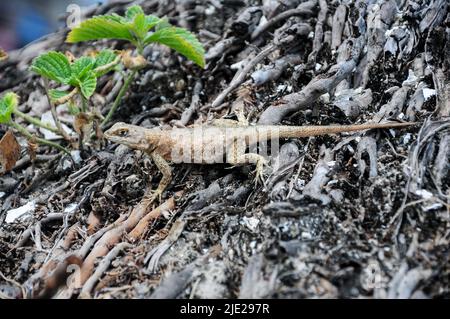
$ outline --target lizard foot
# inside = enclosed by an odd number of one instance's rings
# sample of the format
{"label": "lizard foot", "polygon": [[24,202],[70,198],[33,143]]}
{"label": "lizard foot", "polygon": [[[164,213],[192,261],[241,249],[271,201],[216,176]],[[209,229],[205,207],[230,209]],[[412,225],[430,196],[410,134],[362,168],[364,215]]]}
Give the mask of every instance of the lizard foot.
{"label": "lizard foot", "polygon": [[266,180],[264,176],[264,169],[265,167],[269,167],[268,162],[267,160],[261,157],[257,162],[256,164],[256,168],[254,172],[255,176],[254,181],[255,179],[255,187],[259,186],[258,185],[258,182],[261,182],[261,185],[265,187],[266,185]]}
{"label": "lizard foot", "polygon": [[230,164],[239,165],[248,164],[252,164],[256,165],[256,168],[254,172],[255,178],[255,186],[257,186],[260,181],[263,186],[267,186],[264,177],[264,166],[268,167],[268,161],[262,156],[258,154],[252,153],[248,153],[240,156],[232,157],[229,161]]}
{"label": "lizard foot", "polygon": [[157,199],[160,203],[162,200],[162,191],[161,191],[157,189],[156,191],[152,191],[150,190],[145,193],[143,197],[143,200],[147,201],[150,204],[156,201]]}

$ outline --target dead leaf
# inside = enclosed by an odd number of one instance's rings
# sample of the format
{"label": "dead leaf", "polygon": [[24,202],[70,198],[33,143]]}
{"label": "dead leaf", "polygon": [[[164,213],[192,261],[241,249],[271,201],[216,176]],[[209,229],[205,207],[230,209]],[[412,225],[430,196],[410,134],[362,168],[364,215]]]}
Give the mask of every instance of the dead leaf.
{"label": "dead leaf", "polygon": [[96,127],[95,125],[96,133],[96,137],[100,140],[102,140],[104,135],[103,132],[103,131],[99,122],[100,121],[96,121]]}
{"label": "dead leaf", "polygon": [[20,157],[20,146],[11,130],[8,130],[4,135],[0,141],[0,162],[3,169],[3,173],[10,171],[15,165],[15,164]]}
{"label": "dead leaf", "polygon": [[73,125],[74,129],[77,133],[77,134],[82,135],[83,131],[83,127],[89,123],[90,121],[89,116],[85,113],[80,113],[75,116]]}
{"label": "dead leaf", "polygon": [[84,56],[95,57],[98,55],[99,51],[99,50],[93,48],[89,48],[85,50],[84,50],[83,54]]}
{"label": "dead leaf", "polygon": [[144,68],[148,63],[146,59],[141,55],[133,56],[130,50],[129,50],[122,52],[122,60],[125,67],[132,70],[138,70]]}
{"label": "dead leaf", "polygon": [[38,146],[38,145],[35,140],[28,140],[28,153],[32,162],[36,159],[36,153]]}
{"label": "dead leaf", "polygon": [[70,63],[73,63],[74,59],[75,61],[75,57],[70,51],[66,51],[65,54]]}
{"label": "dead leaf", "polygon": [[6,60],[8,57],[8,55],[6,51],[4,51],[0,46],[0,61]]}
{"label": "dead leaf", "polygon": [[75,116],[73,126],[75,130],[79,135],[80,137],[80,141],[87,142],[85,141],[89,139],[91,132],[93,128],[93,124],[92,117],[89,115],[85,113],[80,113]]}

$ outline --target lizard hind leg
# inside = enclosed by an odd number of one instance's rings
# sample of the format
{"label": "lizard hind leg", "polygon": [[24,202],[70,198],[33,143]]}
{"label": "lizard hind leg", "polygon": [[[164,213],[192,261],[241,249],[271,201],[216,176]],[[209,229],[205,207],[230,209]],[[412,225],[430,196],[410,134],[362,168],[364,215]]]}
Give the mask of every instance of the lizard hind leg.
{"label": "lizard hind leg", "polygon": [[145,196],[148,201],[152,202],[158,199],[161,203],[161,198],[163,193],[172,180],[172,170],[168,162],[160,155],[156,153],[151,153],[150,156],[157,167],[162,174],[162,178],[157,188],[154,192],[148,193]]}
{"label": "lizard hind leg", "polygon": [[256,187],[259,181],[264,186],[266,186],[266,184],[264,176],[264,167],[268,167],[268,161],[262,156],[258,154],[252,153],[246,153],[248,154],[243,154],[235,158],[230,164],[236,165],[249,164],[255,164],[256,167],[254,172],[255,176],[255,185]]}

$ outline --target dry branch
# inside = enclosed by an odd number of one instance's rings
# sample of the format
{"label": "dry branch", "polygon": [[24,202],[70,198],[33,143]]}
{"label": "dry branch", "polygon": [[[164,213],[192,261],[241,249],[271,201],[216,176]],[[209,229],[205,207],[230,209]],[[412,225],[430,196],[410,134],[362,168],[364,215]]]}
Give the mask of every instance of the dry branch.
{"label": "dry branch", "polygon": [[311,107],[316,100],[322,95],[326,93],[330,93],[341,81],[351,74],[356,65],[356,62],[359,56],[360,48],[357,47],[353,58],[330,69],[324,77],[319,75],[309,82],[301,91],[284,96],[277,104],[269,106],[262,114],[258,122],[260,124],[276,124],[281,122],[283,118],[292,113]]}
{"label": "dry branch", "polygon": [[255,40],[263,34],[267,30],[271,27],[291,17],[295,16],[308,17],[312,15],[313,11],[317,4],[317,0],[310,0],[300,4],[297,8],[293,9],[287,10],[274,17],[269,20],[264,24],[255,29],[251,36],[251,40]]}

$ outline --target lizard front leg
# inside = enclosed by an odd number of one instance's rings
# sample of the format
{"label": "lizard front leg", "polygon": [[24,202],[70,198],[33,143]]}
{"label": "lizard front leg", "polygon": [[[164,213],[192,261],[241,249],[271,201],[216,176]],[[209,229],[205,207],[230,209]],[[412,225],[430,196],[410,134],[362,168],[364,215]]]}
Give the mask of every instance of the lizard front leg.
{"label": "lizard front leg", "polygon": [[161,202],[161,198],[162,194],[167,187],[170,183],[172,179],[172,170],[168,162],[159,154],[155,152],[153,152],[149,154],[155,164],[163,176],[155,192],[151,195],[149,199],[151,203],[152,202],[158,198]]}

